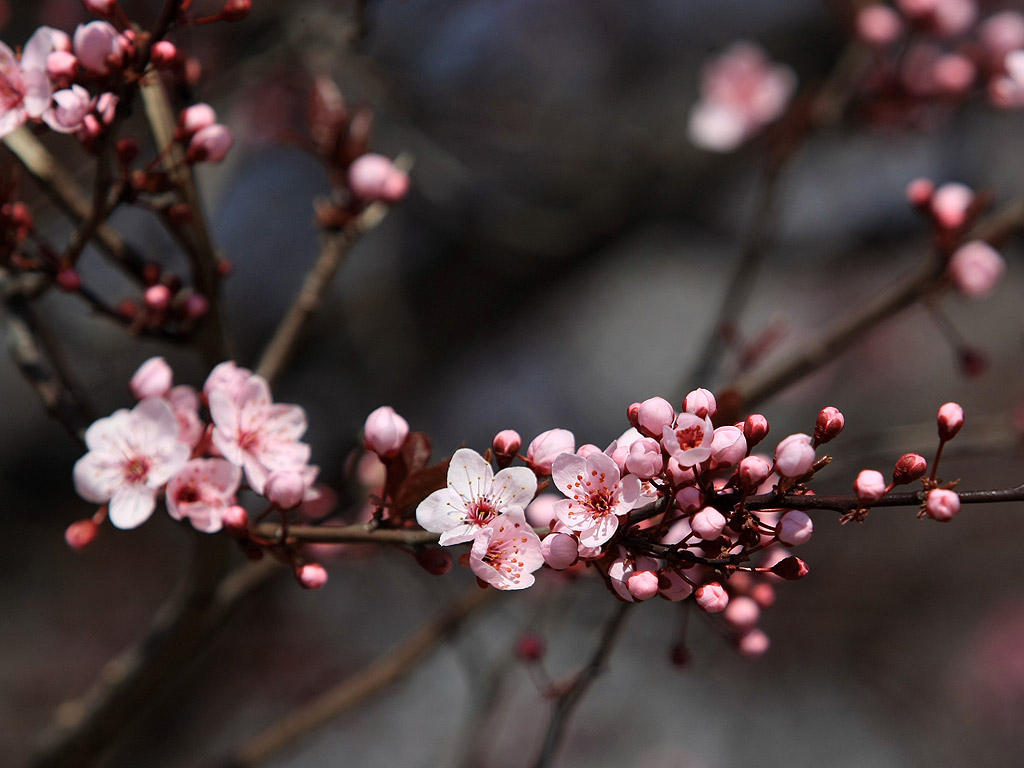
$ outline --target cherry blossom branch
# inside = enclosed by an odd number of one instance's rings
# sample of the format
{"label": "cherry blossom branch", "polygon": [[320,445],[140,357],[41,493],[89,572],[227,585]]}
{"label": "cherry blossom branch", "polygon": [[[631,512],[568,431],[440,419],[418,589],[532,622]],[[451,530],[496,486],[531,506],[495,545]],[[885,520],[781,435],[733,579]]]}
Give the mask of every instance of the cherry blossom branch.
{"label": "cherry blossom branch", "polygon": [[282,372],[294,353],[297,344],[310,319],[319,308],[336,273],[352,248],[362,236],[381,221],[387,210],[384,204],[371,204],[342,229],[325,233],[323,247],[317,260],[307,275],[301,288],[291,306],[280,322],[273,336],[266,346],[255,372],[273,383]]}
{"label": "cherry blossom branch", "polygon": [[468,617],[485,605],[498,591],[491,589],[481,589],[474,586],[446,610],[419,628],[392,650],[259,734],[247,743],[225,764],[226,768],[247,768],[256,765],[337,716],[402,678],[407,673],[442,640],[454,633]]}
{"label": "cherry blossom branch", "polygon": [[[908,308],[937,288],[944,273],[945,261],[932,253],[928,258],[901,279],[864,301],[859,307],[818,337],[805,342],[791,352],[752,371],[741,374],[723,391],[719,401],[721,418],[725,421],[735,420],[733,416],[750,409],[832,360],[859,336]],[[980,239],[990,242],[1000,242],[1024,226],[1024,200],[1017,200],[986,219],[965,235],[964,240]]]}
{"label": "cherry blossom branch", "polygon": [[286,529],[278,523],[269,522],[255,525],[250,528],[250,533],[259,539],[277,541],[285,538],[290,541],[310,543],[363,543],[401,545],[413,547],[436,544],[440,535],[419,529],[394,529],[374,527],[369,524],[355,524],[341,527],[333,526],[288,525]]}
{"label": "cherry blossom branch", "polygon": [[596,678],[602,671],[622,627],[629,608],[633,604],[624,602],[616,606],[613,614],[605,623],[600,640],[592,656],[585,667],[577,674],[570,685],[559,693],[554,702],[552,714],[540,753],[534,764],[534,768],[548,768],[552,765],[566,727],[573,711]]}

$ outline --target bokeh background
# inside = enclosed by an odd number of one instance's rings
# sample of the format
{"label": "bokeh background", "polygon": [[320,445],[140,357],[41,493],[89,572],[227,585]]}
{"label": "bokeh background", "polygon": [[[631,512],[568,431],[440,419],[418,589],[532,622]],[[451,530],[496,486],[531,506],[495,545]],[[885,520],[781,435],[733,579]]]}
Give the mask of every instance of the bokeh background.
{"label": "bokeh background", "polygon": [[[217,244],[234,264],[223,302],[241,363],[252,364],[318,253],[311,201],[328,190],[327,174],[299,143],[309,69],[335,76],[350,103],[375,109],[375,150],[412,159],[413,192],[352,253],[276,395],[308,409],[310,441],[325,480],[340,487],[364,417],[376,405],[391,404],[445,456],[462,444],[483,449],[497,430],[515,427],[526,439],[556,425],[602,447],[626,429],[625,406],[658,393],[677,399],[696,383],[715,389],[736,371],[729,353],[714,381],[691,382],[694,359],[708,333],[750,217],[766,152],[757,140],[726,156],[701,152],[685,137],[703,60],[738,38],[755,40],[797,72],[801,89],[813,89],[833,66],[848,36],[844,2],[721,0],[369,0],[364,37],[351,44],[349,3],[260,0],[246,23],[187,29],[175,39],[198,55],[206,73],[198,91],[235,131],[237,146],[225,163],[200,174]],[[607,669],[575,715],[558,766],[905,766],[1020,765],[1024,734],[1024,506],[969,507],[949,526],[916,520],[913,510],[878,510],[857,527],[818,513],[814,539],[798,553],[812,566],[807,580],[784,586],[762,623],[773,645],[761,660],[742,659],[697,612],[659,601],[636,607]],[[76,446],[44,412],[13,364],[0,366],[0,531],[0,764],[21,766],[60,703],[83,692],[109,657],[143,637],[152,613],[188,570],[193,536],[164,517],[129,533],[107,529],[85,553],[67,550],[62,530],[92,510],[72,493]],[[929,231],[902,196],[907,181],[922,176],[991,190],[998,204],[1024,196],[1023,117],[974,99],[955,110],[938,110],[916,127],[868,125],[854,117],[809,138],[782,171],[773,241],[754,277],[752,298],[736,315],[745,339],[780,328],[768,357],[800,344],[909,270],[929,252]],[[332,577],[324,589],[308,594],[285,575],[247,599],[216,639],[143,711],[102,765],[112,768],[213,765],[246,739],[388,649],[473,582],[465,568],[433,578],[402,552],[347,549],[324,559]],[[981,303],[948,296],[938,306],[989,362],[983,375],[967,378],[932,313],[913,307],[850,346],[835,362],[763,404],[775,438],[810,429],[821,406],[836,405],[848,419],[818,491],[847,492],[860,468],[887,470],[902,451],[935,452],[934,413],[948,399],[963,403],[968,422],[945,456],[941,474],[971,489],[1015,486],[1023,480],[1017,410],[1024,397],[1020,242],[1006,247],[1007,278]],[[550,672],[568,675],[588,654],[615,601],[598,582],[564,583],[546,573],[529,593],[503,596],[403,681],[266,763],[275,766],[524,766],[538,749],[548,706],[512,650],[524,630],[545,638]],[[189,350],[133,340],[63,294],[46,297],[40,315],[66,351],[99,416],[130,404],[127,378],[151,354],[167,356],[181,383],[202,384],[207,365]],[[68,29],[88,18],[76,0],[12,1],[2,39],[20,45],[40,21]],[[114,220],[151,258],[174,265],[173,246],[148,216],[124,212]],[[83,279],[116,295],[122,289],[94,252],[83,261]],[[58,238],[68,225],[26,184],[39,220]],[[670,650],[684,635],[693,659],[685,668],[672,664]],[[89,175],[71,140],[51,145]],[[156,2],[124,3],[140,19],[152,18]],[[982,2],[985,14],[1014,4]]]}

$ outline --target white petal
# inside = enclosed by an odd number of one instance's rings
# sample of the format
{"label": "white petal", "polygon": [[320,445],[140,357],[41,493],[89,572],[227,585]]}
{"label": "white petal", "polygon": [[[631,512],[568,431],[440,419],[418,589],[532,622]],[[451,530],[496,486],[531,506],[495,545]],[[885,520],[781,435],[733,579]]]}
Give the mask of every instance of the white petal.
{"label": "white petal", "polygon": [[465,502],[478,498],[489,493],[493,477],[493,470],[480,454],[470,449],[459,449],[454,454],[449,465],[447,477],[449,487]]}
{"label": "white petal", "polygon": [[123,484],[115,492],[110,502],[109,509],[109,517],[112,524],[116,527],[122,529],[131,529],[140,525],[149,518],[155,507],[155,491],[142,484]]}

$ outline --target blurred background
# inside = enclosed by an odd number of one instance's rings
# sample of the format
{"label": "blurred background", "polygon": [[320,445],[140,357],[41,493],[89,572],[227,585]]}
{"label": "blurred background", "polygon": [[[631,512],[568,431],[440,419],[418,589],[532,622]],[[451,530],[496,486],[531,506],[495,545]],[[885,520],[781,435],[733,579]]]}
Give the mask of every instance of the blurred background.
{"label": "blurred background", "polygon": [[[768,145],[756,138],[728,155],[699,151],[686,138],[703,62],[736,39],[753,40],[796,71],[801,95],[823,83],[849,38],[850,8],[838,0],[503,0],[368,0],[362,37],[350,43],[350,3],[258,0],[248,21],[186,29],[174,38],[204,65],[197,97],[214,105],[237,139],[229,159],[199,175],[217,244],[233,264],[223,303],[240,362],[252,366],[319,251],[312,202],[328,191],[328,175],[300,143],[310,71],[334,76],[350,104],[375,110],[374,151],[411,159],[412,192],[352,252],[275,396],[309,411],[308,438],[325,482],[340,487],[367,412],[387,403],[432,437],[438,459],[463,445],[483,450],[498,430],[514,427],[527,441],[546,428],[563,427],[602,448],[627,428],[626,406],[656,394],[678,402],[691,386],[722,387],[738,371],[732,350],[709,382],[691,378],[754,211]],[[812,575],[782,588],[761,622],[773,645],[760,660],[743,659],[696,611],[657,600],[635,608],[606,670],[574,716],[558,766],[904,766],[1019,765],[1024,743],[1024,579],[1018,542],[1024,533],[1024,506],[967,507],[949,526],[916,520],[914,510],[876,510],[863,525],[840,526],[834,515],[817,512],[815,538],[800,551]],[[746,342],[771,330],[765,358],[798,346],[909,271],[930,252],[929,225],[906,204],[904,187],[917,176],[990,190],[998,207],[1024,195],[1023,116],[974,98],[883,125],[857,113],[808,137],[780,171],[770,241],[735,320]],[[107,527],[88,550],[76,554],[63,543],[64,528],[93,509],[74,495],[70,471],[79,451],[11,365],[0,366],[2,539],[0,561],[0,763],[21,766],[61,701],[81,695],[112,655],[144,637],[151,615],[188,570],[193,536],[164,516],[128,533]],[[250,596],[217,636],[138,717],[102,766],[208,766],[312,696],[379,656],[473,583],[467,568],[431,577],[403,552],[351,548],[324,555],[331,581],[320,592],[303,592],[285,575]],[[1021,483],[1020,406],[1024,396],[1020,242],[1005,247],[1007,278],[984,302],[946,296],[937,305],[963,338],[952,344],[932,312],[914,306],[849,346],[833,363],[760,405],[773,427],[769,444],[794,431],[810,431],[821,406],[839,406],[848,423],[817,490],[846,494],[861,468],[884,472],[905,451],[935,454],[935,409],[952,399],[964,405],[967,423],[944,457],[940,475],[973,490]],[[513,651],[523,631],[544,637],[551,674],[568,675],[587,657],[616,601],[595,579],[569,585],[545,572],[528,594],[502,595],[405,680],[265,763],[274,766],[529,766],[546,724],[547,704]],[[65,350],[98,416],[131,404],[127,378],[146,358],[164,354],[181,382],[200,386],[209,368],[191,350],[132,339],[64,294],[50,292],[39,313]],[[40,22],[68,29],[89,18],[76,0],[11,1],[2,39],[20,46]],[[149,257],[171,266],[181,258],[151,216],[127,211],[113,221]],[[98,253],[86,252],[82,279],[116,296],[121,289]],[[25,197],[56,240],[71,229],[28,182]],[[988,361],[981,375],[964,376],[957,353],[965,344]],[[73,141],[54,138],[51,149],[90,173]],[[152,19],[158,2],[124,2],[131,18]],[[684,636],[692,661],[673,665],[670,651]],[[1021,5],[981,2],[982,16]]]}

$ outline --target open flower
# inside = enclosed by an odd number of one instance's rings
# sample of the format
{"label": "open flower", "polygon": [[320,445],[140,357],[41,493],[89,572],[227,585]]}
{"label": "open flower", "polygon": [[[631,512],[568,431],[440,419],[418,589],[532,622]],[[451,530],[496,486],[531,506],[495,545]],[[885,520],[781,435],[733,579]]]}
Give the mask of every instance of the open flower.
{"label": "open flower", "polygon": [[93,423],[86,432],[85,439],[89,452],[75,463],[73,472],[76,491],[86,500],[98,503],[109,502],[109,518],[116,527],[124,529],[137,527],[151,515],[155,507],[157,491],[188,461],[190,447],[178,439],[179,425],[169,404],[162,399],[150,398],[142,401],[130,411],[122,409]]}
{"label": "open flower", "polygon": [[521,509],[513,508],[508,512],[497,517],[481,529],[475,539],[470,556],[470,567],[480,579],[501,590],[515,590],[529,588],[536,580],[532,574],[544,564],[540,539],[529,526]]}
{"label": "open flower", "polygon": [[620,472],[614,461],[604,453],[595,453],[584,458],[574,454],[564,454],[555,459],[552,469],[552,478],[555,484],[568,498],[556,503],[555,512],[561,521],[572,530],[579,531],[580,543],[587,547],[600,547],[613,536],[618,526],[618,516],[628,513],[636,504],[640,496],[640,480],[633,474],[620,479]]}
{"label": "open flower", "polygon": [[681,467],[691,467],[706,460],[711,456],[714,433],[714,428],[710,418],[683,412],[678,415],[674,425],[663,427],[662,445],[670,456],[675,459]]}
{"label": "open flower", "polygon": [[495,475],[490,464],[478,453],[469,449],[460,449],[453,455],[448,468],[446,487],[434,492],[420,503],[416,511],[416,520],[425,530],[441,534],[439,541],[440,545],[450,545],[472,540],[486,526],[498,516],[516,509],[521,512],[536,494],[537,484],[536,477],[530,469],[523,467],[512,467],[501,470]]}
{"label": "open flower", "polygon": [[166,494],[167,509],[171,517],[179,520],[188,518],[196,530],[212,533],[221,529],[223,515],[235,502],[235,497],[241,478],[241,470],[226,460],[216,459],[194,459],[186,463],[168,483]]}

